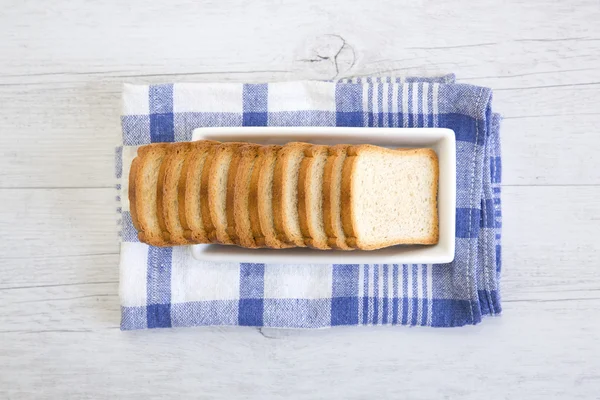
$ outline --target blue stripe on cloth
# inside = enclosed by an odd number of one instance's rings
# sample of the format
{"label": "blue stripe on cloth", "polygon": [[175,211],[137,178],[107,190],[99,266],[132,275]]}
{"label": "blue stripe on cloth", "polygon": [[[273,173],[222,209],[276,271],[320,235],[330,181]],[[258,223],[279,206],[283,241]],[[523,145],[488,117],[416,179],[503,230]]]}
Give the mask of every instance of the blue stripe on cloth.
{"label": "blue stripe on cloth", "polygon": [[422,318],[420,322],[421,326],[427,326],[428,311],[428,307],[429,299],[427,298],[423,298],[422,301]]}
{"label": "blue stripe on cloth", "polygon": [[409,273],[407,264],[402,264],[402,278],[403,276],[402,283],[402,313],[401,324],[405,326],[408,322],[408,298],[406,297],[408,292],[408,280],[407,278]]}
{"label": "blue stripe on cloth", "polygon": [[139,242],[138,233],[134,226],[132,221],[130,212],[126,211],[122,213],[122,241],[127,242]]}
{"label": "blue stripe on cloth", "polygon": [[305,110],[301,111],[293,111],[271,112],[268,113],[268,117],[269,125],[274,126],[336,126],[337,120],[337,113],[332,111],[316,111],[312,110],[310,111]]}
{"label": "blue stripe on cloth", "polygon": [[398,84],[397,100],[397,108],[398,110],[397,115],[395,118],[397,121],[396,127],[402,127],[404,126],[403,107],[403,89],[404,85],[402,85]]}
{"label": "blue stripe on cloth", "polygon": [[476,238],[479,234],[480,224],[481,210],[474,208],[456,208],[456,237],[461,238]]}
{"label": "blue stripe on cloth", "polygon": [[362,114],[364,110],[363,109],[362,86],[358,84],[346,83],[337,83],[335,90],[336,111],[339,113],[352,113],[357,112]]}
{"label": "blue stripe on cloth", "polygon": [[121,124],[123,135],[123,144],[127,146],[136,146],[151,143],[150,115],[126,115],[121,117]]}
{"label": "blue stripe on cloth", "polygon": [[173,114],[173,84],[160,84],[158,85],[151,85],[149,88],[149,114]]}
{"label": "blue stripe on cloth", "polygon": [[171,305],[171,317],[173,327],[199,326],[218,325],[238,325],[238,300],[211,300],[209,301],[203,301],[180,303],[175,303]]}
{"label": "blue stripe on cloth", "polygon": [[240,298],[262,298],[264,295],[264,282],[265,264],[241,263],[240,266]]}
{"label": "blue stripe on cloth", "polygon": [[481,228],[494,228],[496,223],[494,208],[494,199],[482,199],[481,204],[482,211],[482,215],[480,219],[481,224],[480,225]]}
{"label": "blue stripe on cloth", "polygon": [[433,127],[434,125],[433,104],[433,84],[429,84],[428,88],[427,97],[428,110],[427,119],[428,120],[427,125],[429,127]]}
{"label": "blue stripe on cloth", "polygon": [[365,263],[364,267],[364,271],[363,294],[362,304],[363,310],[363,315],[362,313],[363,319],[362,324],[367,326],[368,320],[368,315],[369,295],[368,297],[369,289],[369,280],[368,276],[369,270],[369,265]]}
{"label": "blue stripe on cloth", "polygon": [[171,303],[167,304],[148,304],[146,312],[147,312],[147,318],[148,328],[167,328],[172,327],[171,316]]}
{"label": "blue stripe on cloth", "polygon": [[501,262],[501,245],[497,245],[495,246],[496,260],[496,272],[499,273],[501,272],[502,263]]}
{"label": "blue stripe on cloth", "polygon": [[374,126],[373,109],[373,85],[369,80],[367,91],[367,127],[372,127]]}
{"label": "blue stripe on cloth", "polygon": [[360,266],[355,264],[334,264],[332,268],[332,288],[331,311],[331,326],[344,325],[354,325],[358,324],[358,296],[357,298],[358,288],[359,270]]}
{"label": "blue stripe on cloth", "polygon": [[239,325],[254,326],[259,326],[263,325],[263,314],[264,306],[263,302],[264,292],[264,278],[265,268],[264,264],[254,264],[242,263],[240,266],[240,294],[238,318]]}
{"label": "blue stripe on cloth", "polygon": [[422,291],[423,295],[422,302],[422,318],[419,325],[425,326],[427,325],[428,309],[428,297],[429,295],[427,287],[427,265],[421,265],[423,278],[422,281]]}
{"label": "blue stripe on cloth", "polygon": [[352,126],[350,127],[362,126],[364,117],[362,103],[363,105],[362,86],[358,84],[344,83],[337,83],[335,90],[336,114],[335,126]]}
{"label": "blue stripe on cloth", "polygon": [[336,112],[336,126],[340,127],[351,127],[362,126],[364,117],[364,112]]}
{"label": "blue stripe on cloth", "polygon": [[152,85],[149,89],[150,128],[150,139],[152,143],[159,142],[174,142],[173,100],[173,84],[165,84],[163,85]]}
{"label": "blue stripe on cloth", "polygon": [[163,248],[149,246],[148,250],[147,273],[147,320],[148,328],[171,327],[170,311],[171,293],[171,277],[172,255],[172,248],[167,247]]}
{"label": "blue stripe on cloth", "polygon": [[354,296],[358,293],[359,265],[355,264],[334,264],[332,268],[332,297],[343,297]]}
{"label": "blue stripe on cloth", "polygon": [[408,109],[403,112],[407,113],[408,119],[408,127],[414,127],[413,108],[414,110],[413,97],[414,84],[408,84],[408,95],[407,93],[408,101]]}
{"label": "blue stripe on cloth", "polygon": [[392,324],[397,326],[398,322],[398,311],[399,307],[398,290],[399,272],[399,268],[398,264],[393,264],[392,283],[393,283],[392,287],[393,291],[392,296],[392,303],[393,301],[392,308],[393,306],[392,315]]}
{"label": "blue stripe on cloth", "polygon": [[462,114],[450,113],[452,114],[438,114],[438,125],[442,128],[448,128],[454,130],[456,139],[457,141],[461,141],[475,143],[482,146],[485,142],[485,134],[479,129],[478,131],[478,124],[477,120]]}
{"label": "blue stripe on cloth", "polygon": [[[123,165],[122,158],[123,146],[117,146],[115,150],[115,175],[117,179],[121,179],[122,175]],[[116,189],[120,191],[120,186]]]}
{"label": "blue stripe on cloth", "polygon": [[374,271],[373,288],[373,314],[373,318],[372,322],[374,325],[378,325],[379,309],[379,266],[377,264],[373,266]]}
{"label": "blue stripe on cloth", "polygon": [[478,294],[480,305],[482,315],[496,315],[501,313],[501,309],[499,293],[495,290],[479,290]]}
{"label": "blue stripe on cloth", "polygon": [[429,82],[446,83],[444,84],[453,83],[455,80],[455,74],[449,74],[439,77],[428,78],[416,77],[407,77],[403,80],[408,83],[417,82]]}
{"label": "blue stripe on cloth", "polygon": [[[488,88],[478,87],[462,84],[455,84],[451,85],[440,85],[439,90],[439,111],[440,115],[451,114],[458,114],[463,115],[468,118],[474,120],[484,121],[488,112],[488,108],[491,98],[491,90]],[[485,130],[488,125],[482,123],[482,130]]]}
{"label": "blue stripe on cloth", "polygon": [[388,286],[389,282],[389,267],[386,263],[383,266],[383,293],[382,316],[382,324],[388,324],[389,303],[389,290]]}
{"label": "blue stripe on cloth", "polygon": [[501,181],[502,166],[501,165],[501,158],[499,157],[492,157],[490,158],[491,170],[491,182],[494,183],[500,183]]}
{"label": "blue stripe on cloth", "polygon": [[393,108],[393,96],[394,84],[390,84],[388,87],[387,99],[388,121],[388,126],[392,127],[396,127],[397,125],[397,118],[396,120],[394,119],[395,113],[392,112]]}
{"label": "blue stripe on cloth", "polygon": [[[447,84],[454,83],[456,79],[455,74],[452,73],[441,76],[431,77],[392,77],[390,76],[377,78],[393,83],[408,82],[428,82],[432,83],[434,82]],[[351,77],[349,78],[343,78],[338,82],[344,83],[353,82],[357,84],[363,83],[372,78],[370,77]]]}
{"label": "blue stripe on cloth", "polygon": [[413,264],[411,268],[412,278],[412,313],[411,318],[410,325],[417,325],[418,307],[419,300],[418,297],[418,264]]}
{"label": "blue stripe on cloth", "polygon": [[384,126],[383,121],[383,86],[382,82],[377,84],[378,90],[377,102],[378,108],[378,112],[377,119],[378,117],[378,122],[377,126],[379,127],[383,127]]}
{"label": "blue stripe on cloth", "polygon": [[358,308],[359,304],[358,297],[354,296],[355,297],[333,297],[331,300],[331,326],[346,325],[354,325],[358,324]]}
{"label": "blue stripe on cloth", "polygon": [[302,328],[320,328],[330,326],[331,320],[331,299],[276,299],[266,298],[264,301],[264,326],[271,327]]}
{"label": "blue stripe on cloth", "polygon": [[243,84],[243,120],[242,122],[243,126],[267,126],[268,122],[268,84]]}
{"label": "blue stripe on cloth", "polygon": [[146,329],[148,328],[147,311],[147,307],[143,306],[135,307],[127,307],[121,306],[121,319],[120,330],[129,330]]}
{"label": "blue stripe on cloth", "polygon": [[476,307],[468,300],[446,299],[433,299],[432,304],[432,327],[451,327],[462,326],[473,323],[471,316],[471,310]]}
{"label": "blue stripe on cloth", "polygon": [[423,98],[424,100],[423,83],[421,82],[417,84],[418,91],[417,116],[416,126],[422,127],[425,126],[424,121],[425,119],[423,113]]}

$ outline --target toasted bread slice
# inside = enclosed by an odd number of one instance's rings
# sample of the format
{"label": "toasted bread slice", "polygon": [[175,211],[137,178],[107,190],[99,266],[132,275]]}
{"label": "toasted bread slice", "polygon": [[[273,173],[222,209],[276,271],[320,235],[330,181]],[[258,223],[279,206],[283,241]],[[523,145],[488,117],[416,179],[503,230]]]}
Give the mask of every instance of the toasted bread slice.
{"label": "toasted bread slice", "polygon": [[304,150],[313,145],[307,143],[293,142],[285,145],[278,151],[275,167],[273,187],[273,208],[275,228],[279,240],[301,247],[306,247],[300,226],[298,211],[298,182],[300,166],[304,155]]}
{"label": "toasted bread slice", "polygon": [[327,159],[329,146],[314,145],[308,148],[303,152],[305,156],[301,164],[298,183],[298,209],[300,226],[304,239],[305,244],[310,247],[323,250],[331,249],[328,243],[328,236],[325,231],[323,219],[323,181],[324,169]]}
{"label": "toasted bread slice", "polygon": [[260,147],[258,144],[246,144],[235,149],[231,159],[228,174],[227,183],[226,206],[227,222],[226,231],[233,243],[240,245],[238,234],[236,227],[235,208],[236,198],[235,200],[236,192],[237,177],[238,173],[244,174],[246,171],[241,171],[241,165],[242,157],[248,150]]}
{"label": "toasted bread slice", "polygon": [[130,169],[128,180],[128,188],[130,208],[130,213],[133,225],[137,232],[142,231],[137,217],[136,200],[136,193],[135,191],[136,187],[135,183],[140,163],[140,157],[138,154],[133,160]]}
{"label": "toasted bread slice", "polygon": [[342,223],[347,242],[350,246],[365,250],[372,250],[398,244],[434,244],[438,242],[439,234],[437,204],[437,198],[439,171],[437,155],[432,149],[417,149],[400,151],[369,145],[349,146],[342,173]]}
{"label": "toasted bread slice", "polygon": [[157,208],[159,224],[163,232],[163,238],[175,245],[183,245],[191,242],[184,235],[184,229],[181,224],[180,219],[178,191],[183,164],[190,154],[191,146],[190,142],[181,142],[170,145],[163,161],[160,169],[157,190],[158,188]]}
{"label": "toasted bread slice", "polygon": [[208,201],[201,196],[201,182],[202,174],[206,159],[210,148],[220,142],[206,140],[191,142],[191,148],[190,153],[183,163],[178,188],[179,217],[184,233],[184,237],[189,241],[193,243],[210,243],[206,234],[202,218],[201,203]]}
{"label": "toasted bread slice", "polygon": [[292,247],[290,245],[278,240],[274,225],[273,206],[273,185],[274,171],[277,154],[281,147],[277,145],[262,146],[258,151],[258,155],[252,173],[249,197],[249,209],[252,232],[257,246],[262,247],[268,247],[278,249]]}
{"label": "toasted bread slice", "polygon": [[[228,219],[232,213],[233,221],[229,220],[228,232],[235,242],[241,246],[248,248],[257,248],[258,246],[255,241],[251,224],[249,199],[250,195],[250,186],[255,165],[256,160],[258,155],[259,145],[249,145],[238,148],[239,157],[236,157],[235,180],[233,183],[233,195],[231,196],[233,203],[231,207],[228,204]],[[230,168],[230,178],[234,170],[233,164]],[[232,186],[228,186],[228,201],[229,199],[229,191]]]}
{"label": "toasted bread slice", "polygon": [[328,240],[328,244],[332,249],[347,250],[352,250],[352,247],[348,246],[342,225],[341,206],[341,188],[343,163],[346,156],[346,149],[350,146],[342,144],[330,147],[324,169],[323,180],[323,215],[324,227]]}
{"label": "toasted bread slice", "polygon": [[228,175],[231,161],[236,150],[240,147],[249,144],[241,142],[228,142],[212,147],[210,150],[206,160],[202,175],[201,190],[201,196],[209,201],[201,203],[202,214],[202,218],[207,234],[208,239],[212,242],[224,244],[234,244],[227,232],[227,195]]}
{"label": "toasted bread slice", "polygon": [[143,146],[138,149],[139,162],[135,176],[134,186],[130,192],[130,202],[135,204],[134,209],[139,227],[138,234],[139,240],[150,245],[157,246],[167,246],[171,244],[163,238],[161,226],[159,225],[157,209],[158,179],[161,164],[166,154],[168,147],[168,143],[156,143]]}

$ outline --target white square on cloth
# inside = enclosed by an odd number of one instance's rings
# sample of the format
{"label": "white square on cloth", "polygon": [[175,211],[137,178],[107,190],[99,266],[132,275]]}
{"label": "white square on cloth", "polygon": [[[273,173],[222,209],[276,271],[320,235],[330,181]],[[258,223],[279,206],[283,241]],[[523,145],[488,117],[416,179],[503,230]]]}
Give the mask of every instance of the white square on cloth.
{"label": "white square on cloth", "polygon": [[268,95],[268,104],[269,112],[296,111],[310,110],[327,111],[336,112],[335,86],[327,82],[279,82],[269,84]]}
{"label": "white square on cloth", "polygon": [[239,264],[229,263],[216,264],[199,262],[192,257],[188,247],[177,246],[173,248],[171,275],[171,295],[172,303],[178,303],[209,300],[238,300],[240,296],[240,275]]}
{"label": "white square on cloth", "polygon": [[332,265],[316,264],[289,264],[285,265],[275,264],[265,264],[264,277],[264,298],[285,299],[311,299],[332,298]]}
{"label": "white square on cloth", "polygon": [[121,306],[128,307],[142,307],[147,305],[147,271],[148,245],[136,242],[121,242],[119,291],[121,300]]}
{"label": "white square on cloth", "polygon": [[124,84],[123,89],[123,101],[122,108],[123,106],[122,115],[149,115],[149,86],[143,85]]}
{"label": "white square on cloth", "polygon": [[227,83],[202,83],[200,84],[186,83],[173,84],[173,112],[177,113],[181,112],[216,113],[243,113],[243,85]]}

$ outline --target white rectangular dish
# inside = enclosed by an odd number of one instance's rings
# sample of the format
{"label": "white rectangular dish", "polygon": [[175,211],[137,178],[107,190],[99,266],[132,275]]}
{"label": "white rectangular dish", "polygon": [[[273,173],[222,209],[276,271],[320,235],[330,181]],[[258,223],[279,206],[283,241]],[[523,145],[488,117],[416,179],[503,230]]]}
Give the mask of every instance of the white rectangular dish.
{"label": "white rectangular dish", "polygon": [[455,135],[452,130],[439,128],[358,128],[336,127],[229,127],[225,128],[201,128],[194,130],[192,140],[210,139],[223,142],[244,141],[260,144],[283,144],[296,141],[325,145],[366,143],[390,148],[407,147],[422,147],[431,148],[437,153],[439,161],[439,181],[438,202],[439,224],[439,243],[430,246],[416,245],[399,245],[372,251],[339,251],[331,250],[325,251],[306,248],[280,249],[249,249],[228,245],[192,245],[192,254],[197,260],[219,262],[274,263],[346,264],[368,263],[373,264],[411,264],[448,263],[454,259],[455,245],[456,169],[456,158]]}

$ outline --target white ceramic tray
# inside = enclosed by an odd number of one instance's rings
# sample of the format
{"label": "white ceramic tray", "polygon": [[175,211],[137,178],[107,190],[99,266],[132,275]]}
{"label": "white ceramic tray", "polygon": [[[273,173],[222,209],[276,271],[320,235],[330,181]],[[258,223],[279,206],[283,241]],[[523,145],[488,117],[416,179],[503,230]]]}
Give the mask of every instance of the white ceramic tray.
{"label": "white ceramic tray", "polygon": [[229,245],[192,245],[193,256],[198,260],[220,262],[272,263],[351,264],[361,263],[386,264],[446,263],[454,260],[455,244],[456,163],[455,135],[451,129],[431,128],[356,128],[334,127],[230,127],[228,128],[200,128],[193,131],[193,140],[211,139],[224,142],[233,141],[244,141],[262,144],[283,144],[294,141],[299,141],[317,144],[331,145],[344,143],[349,144],[360,144],[365,143],[392,148],[403,147],[426,147],[434,149],[438,155],[440,172],[439,177],[438,207],[439,217],[439,244],[429,246],[415,245],[399,245],[372,251],[326,251],[302,248],[280,250],[266,249],[247,249]]}

